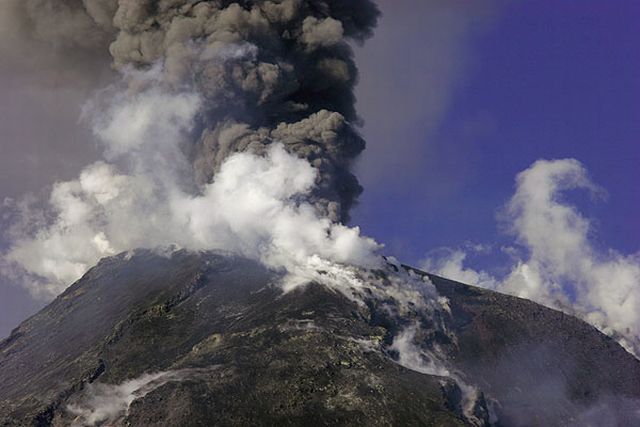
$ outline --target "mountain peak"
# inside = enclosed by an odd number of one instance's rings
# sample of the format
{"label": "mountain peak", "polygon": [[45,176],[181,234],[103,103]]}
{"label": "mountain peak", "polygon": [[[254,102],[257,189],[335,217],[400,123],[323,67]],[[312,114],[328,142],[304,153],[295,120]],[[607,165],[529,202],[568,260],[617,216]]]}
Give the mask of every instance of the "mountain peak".
{"label": "mountain peak", "polygon": [[578,425],[604,417],[610,425],[638,423],[640,363],[610,338],[578,319],[527,301],[413,271],[433,284],[449,309],[438,315],[418,308],[399,316],[390,300],[365,299],[359,303],[332,288],[313,282],[285,293],[278,284],[283,276],[247,259],[221,253],[179,251],[163,255],[147,249],[104,259],[35,316],[25,321],[0,346],[0,418],[4,425],[202,425],[291,424],[402,425]]}

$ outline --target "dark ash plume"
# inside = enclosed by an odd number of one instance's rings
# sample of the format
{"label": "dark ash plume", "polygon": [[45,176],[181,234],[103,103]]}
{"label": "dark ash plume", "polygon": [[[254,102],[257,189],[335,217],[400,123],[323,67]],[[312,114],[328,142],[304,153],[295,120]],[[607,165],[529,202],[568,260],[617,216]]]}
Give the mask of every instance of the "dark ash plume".
{"label": "dark ash plume", "polygon": [[357,72],[348,41],[360,42],[371,35],[379,14],[372,0],[274,0],[270,1],[174,0],[8,0],[0,7],[8,22],[15,22],[13,32],[41,46],[49,46],[64,58],[95,58],[108,47],[114,68],[123,70],[128,68],[143,69],[162,63],[163,84],[173,90],[189,89],[197,91],[204,100],[193,145],[185,148],[193,162],[194,178],[198,185],[208,184],[228,154],[240,151],[262,153],[271,141],[282,141],[290,152],[307,160],[319,170],[319,182],[311,200],[322,214],[336,221],[347,221],[349,209],[362,189],[349,170],[353,160],[364,148],[364,141],[353,127],[358,120],[354,107],[354,86],[357,80]]}

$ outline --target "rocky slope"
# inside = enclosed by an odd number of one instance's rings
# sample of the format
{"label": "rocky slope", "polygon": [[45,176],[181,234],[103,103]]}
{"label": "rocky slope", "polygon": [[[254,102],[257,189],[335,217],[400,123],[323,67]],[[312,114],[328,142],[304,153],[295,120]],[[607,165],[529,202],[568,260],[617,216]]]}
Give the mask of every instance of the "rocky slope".
{"label": "rocky slope", "polygon": [[[607,337],[577,319],[523,300],[429,276],[451,310],[436,315],[415,309],[400,316],[393,299],[382,301],[373,297],[357,301],[316,282],[284,294],[278,284],[281,277],[252,261],[223,254],[178,252],[165,257],[146,250],[105,259],[40,312],[20,325],[0,346],[0,424],[5,426],[120,425],[148,426],[263,425],[408,425],[461,426],[640,425],[640,362]],[[379,277],[394,274],[392,268],[374,273]]]}

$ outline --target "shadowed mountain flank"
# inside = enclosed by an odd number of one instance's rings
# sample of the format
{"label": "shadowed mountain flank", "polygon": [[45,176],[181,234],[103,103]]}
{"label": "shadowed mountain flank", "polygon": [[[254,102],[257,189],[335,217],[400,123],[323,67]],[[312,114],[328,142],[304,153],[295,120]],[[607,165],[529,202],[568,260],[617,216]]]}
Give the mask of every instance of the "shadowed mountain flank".
{"label": "shadowed mountain flank", "polygon": [[[417,349],[439,349],[439,358],[451,375],[434,375],[407,368],[397,350],[397,336],[410,322],[427,323],[429,315],[411,314],[413,320],[396,316],[390,306],[370,301],[356,301],[324,285],[313,282],[283,294],[280,285],[281,275],[249,260],[220,253],[179,251],[162,256],[148,250],[105,258],[43,310],[20,325],[0,346],[0,424],[5,426],[120,425],[431,425],[435,426],[478,425],[583,425],[590,420],[607,420],[597,425],[638,425],[640,363],[612,340],[582,321],[534,303],[430,276],[441,297],[447,297],[450,310],[444,318],[447,334],[417,332],[413,340]],[[464,410],[464,388],[468,383],[479,391],[473,405],[473,420]]]}

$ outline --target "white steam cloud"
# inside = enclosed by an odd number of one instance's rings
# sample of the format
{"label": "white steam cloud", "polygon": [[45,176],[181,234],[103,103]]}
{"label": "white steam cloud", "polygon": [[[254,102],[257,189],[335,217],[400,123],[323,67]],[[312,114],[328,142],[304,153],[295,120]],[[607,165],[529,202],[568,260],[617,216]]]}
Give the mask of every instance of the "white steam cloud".
{"label": "white steam cloud", "polygon": [[638,255],[624,255],[614,250],[601,251],[590,240],[591,223],[575,207],[563,201],[560,196],[565,190],[584,189],[597,193],[601,191],[589,180],[586,169],[575,159],[549,161],[540,160],[518,175],[516,192],[506,207],[506,217],[518,243],[527,250],[528,256],[517,258],[509,273],[503,277],[495,277],[485,271],[477,271],[464,265],[467,254],[461,250],[450,251],[447,256],[431,257],[425,261],[422,267],[435,273],[470,284],[498,290],[535,301],[579,316],[605,333],[614,337],[629,351],[640,357],[640,259]]}
{"label": "white steam cloud", "polygon": [[86,113],[99,140],[104,144],[106,160],[88,165],[76,180],[56,183],[50,196],[47,216],[41,210],[23,209],[21,215],[29,217],[30,230],[17,226],[12,230],[15,240],[3,259],[35,295],[50,297],[59,293],[103,257],[141,247],[153,248],[172,245],[193,250],[226,250],[259,260],[271,267],[296,271],[320,259],[363,266],[374,265],[378,260],[374,254],[379,245],[372,240],[361,236],[358,227],[350,228],[324,217],[306,200],[318,182],[318,172],[309,162],[287,152],[281,142],[273,141],[265,149],[264,156],[241,151],[225,160],[212,182],[196,190],[189,180],[189,164],[181,146],[192,130],[200,104],[200,96],[189,92],[172,93],[160,90],[154,83],[158,72],[157,67],[152,71],[131,73],[128,78],[149,88],[133,92],[128,88],[117,92],[107,106],[89,106]]}

